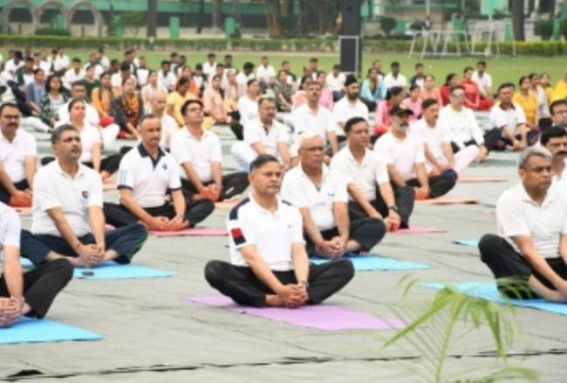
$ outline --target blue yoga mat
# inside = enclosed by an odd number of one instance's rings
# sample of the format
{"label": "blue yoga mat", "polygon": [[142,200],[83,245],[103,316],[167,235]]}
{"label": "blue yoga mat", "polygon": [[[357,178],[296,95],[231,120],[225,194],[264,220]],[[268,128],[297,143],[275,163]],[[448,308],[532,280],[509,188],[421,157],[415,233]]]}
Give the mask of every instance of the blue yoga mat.
{"label": "blue yoga mat", "polygon": [[452,241],[453,243],[469,247],[477,248],[478,249],[479,240],[463,239],[456,239]]}
{"label": "blue yoga mat", "polygon": [[0,344],[32,343],[49,342],[74,341],[88,341],[101,340],[102,336],[98,334],[79,328],[48,320],[41,320],[35,319],[23,318],[9,328],[4,328],[0,329]]}
{"label": "blue yoga mat", "polygon": [[[346,255],[345,258],[349,259],[353,264],[356,271],[387,270],[395,271],[408,270],[428,269],[430,267],[423,264],[411,262],[401,261],[372,254],[362,256],[358,255]],[[329,261],[329,259],[317,257],[310,257],[310,262],[317,264],[321,264]]]}
{"label": "blue yoga mat", "polygon": [[[499,303],[508,304],[519,307],[525,307],[537,309],[543,311],[555,313],[563,315],[567,315],[567,304],[547,302],[542,299],[521,300],[515,299],[508,299],[501,296],[498,291],[495,283],[467,282],[452,284],[457,290],[465,293],[471,296],[485,299]],[[441,283],[424,283],[423,286],[439,290],[445,287],[445,285]]]}
{"label": "blue yoga mat", "polygon": [[[116,279],[154,278],[163,277],[170,277],[174,275],[174,273],[162,271],[150,268],[130,264],[126,265],[122,265],[114,263],[106,263],[91,269],[79,268],[75,268],[74,273],[74,278],[83,279],[105,280]],[[24,268],[33,268],[34,266],[32,262],[25,258],[21,258],[21,263]]]}

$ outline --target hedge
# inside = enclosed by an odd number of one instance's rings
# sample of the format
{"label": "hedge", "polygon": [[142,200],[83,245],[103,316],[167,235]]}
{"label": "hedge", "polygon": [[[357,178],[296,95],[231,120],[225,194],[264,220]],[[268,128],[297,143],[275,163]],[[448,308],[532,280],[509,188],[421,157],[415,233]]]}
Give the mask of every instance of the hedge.
{"label": "hedge", "polygon": [[[234,39],[230,40],[220,39],[156,39],[154,43],[154,49],[165,50],[215,51],[303,51],[338,52],[338,40],[334,38],[307,38],[305,39]],[[50,48],[61,46],[70,49],[90,49],[101,46],[111,50],[123,50],[127,48],[134,48],[146,51],[151,48],[148,38],[114,37],[90,37],[44,36],[0,35],[0,46],[7,47],[21,47],[30,46]],[[560,56],[567,52],[567,42],[559,41],[547,41],[543,42],[516,42],[516,54],[531,56]],[[390,39],[369,39],[363,40],[363,48],[365,52],[374,53],[399,53],[408,54],[411,41]],[[500,54],[508,55],[512,54],[512,43],[500,43]],[[483,52],[487,43],[477,43],[474,49],[478,52]],[[420,54],[424,44],[420,42],[415,44],[415,53]],[[456,43],[449,43],[448,48],[450,52],[456,52]],[[492,43],[492,52],[496,53],[496,45]]]}

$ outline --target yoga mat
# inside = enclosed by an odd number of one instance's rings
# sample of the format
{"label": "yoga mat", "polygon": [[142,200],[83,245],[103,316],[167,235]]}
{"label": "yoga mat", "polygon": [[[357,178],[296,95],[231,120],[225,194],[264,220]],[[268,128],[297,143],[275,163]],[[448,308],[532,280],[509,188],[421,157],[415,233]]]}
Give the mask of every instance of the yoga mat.
{"label": "yoga mat", "polygon": [[10,328],[0,328],[0,344],[35,343],[50,342],[73,341],[87,341],[101,340],[102,336],[98,334],[79,328],[48,320],[42,320],[26,318],[22,318]]}
{"label": "yoga mat", "polygon": [[[545,301],[542,299],[522,300],[512,299],[508,299],[501,296],[498,291],[495,283],[467,282],[461,282],[453,285],[457,290],[465,293],[473,297],[481,298],[503,304],[509,303],[517,307],[524,307],[531,308],[563,315],[567,315],[567,304],[563,303],[554,303]],[[441,283],[424,283],[423,286],[426,287],[441,290],[445,285]]]}
{"label": "yoga mat", "polygon": [[491,183],[500,182],[505,182],[508,180],[504,178],[494,177],[477,177],[469,176],[471,177],[463,176],[462,176],[458,178],[458,182],[467,183],[486,183],[493,182]]}
{"label": "yoga mat", "polygon": [[454,239],[452,242],[456,244],[465,246],[469,247],[478,248],[479,241],[478,240],[464,239]]}
{"label": "yoga mat", "polygon": [[434,233],[444,233],[448,231],[445,229],[430,227],[426,227],[412,226],[412,227],[404,229],[400,229],[396,231],[390,232],[393,234],[415,234]]}
{"label": "yoga mat", "polygon": [[[79,267],[74,269],[74,278],[83,279],[105,280],[116,279],[127,279],[148,278],[169,277],[175,274],[145,267],[130,264],[123,265],[110,262],[90,269]],[[20,258],[21,265],[26,269],[34,268],[33,263],[28,259],[24,258]]]}
{"label": "yoga mat", "polygon": [[418,204],[429,204],[438,205],[459,204],[474,204],[478,203],[478,198],[462,197],[440,197],[434,199],[416,200],[415,203]]}
{"label": "yoga mat", "polygon": [[405,323],[398,319],[394,318],[380,319],[366,313],[349,310],[337,306],[324,304],[318,305],[307,305],[296,309],[278,308],[269,307],[259,308],[240,306],[236,304],[229,298],[222,296],[216,296],[212,297],[186,297],[185,299],[192,302],[228,309],[233,312],[242,313],[286,323],[294,326],[311,328],[326,331],[334,331],[364,329],[381,330],[388,330],[405,328]]}
{"label": "yoga mat", "polygon": [[226,229],[212,228],[191,228],[193,229],[188,229],[176,231],[150,231],[150,234],[154,236],[161,237],[190,236],[228,236]]}
{"label": "yoga mat", "polygon": [[[424,269],[429,269],[428,265],[418,263],[402,261],[371,254],[362,256],[353,254],[349,254],[344,257],[351,260],[356,271],[370,271],[374,270],[391,271],[413,270]],[[310,262],[317,264],[321,264],[329,261],[329,259],[318,257],[310,257]]]}
{"label": "yoga mat", "polygon": [[[74,278],[82,279],[97,280],[126,279],[151,278],[170,277],[175,274],[150,268],[130,264],[124,265],[109,262],[93,268],[88,269],[80,267],[74,269]],[[91,273],[93,275],[87,275]]]}

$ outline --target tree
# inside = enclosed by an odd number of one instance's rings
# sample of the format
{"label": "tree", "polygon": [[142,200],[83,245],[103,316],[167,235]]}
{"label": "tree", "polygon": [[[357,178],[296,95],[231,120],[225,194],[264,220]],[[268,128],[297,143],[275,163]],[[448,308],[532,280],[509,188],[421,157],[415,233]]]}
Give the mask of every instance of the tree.
{"label": "tree", "polygon": [[148,0],[148,9],[147,32],[147,37],[156,37],[157,35],[157,0]]}
{"label": "tree", "polygon": [[525,41],[525,32],[524,23],[525,17],[524,13],[525,5],[525,0],[512,0],[512,25],[513,29],[514,37],[516,41]]}
{"label": "tree", "polygon": [[146,26],[146,14],[143,12],[131,11],[129,12],[125,12],[121,14],[122,20],[122,24],[127,27],[133,36],[135,37],[139,34],[140,29]]}
{"label": "tree", "polygon": [[198,21],[196,33],[199,34],[203,33],[202,32],[204,22],[205,8],[204,0],[199,0],[199,6]]}
{"label": "tree", "polygon": [[222,30],[222,12],[221,8],[222,4],[222,0],[213,0],[212,3],[212,25],[213,33],[220,33]]}

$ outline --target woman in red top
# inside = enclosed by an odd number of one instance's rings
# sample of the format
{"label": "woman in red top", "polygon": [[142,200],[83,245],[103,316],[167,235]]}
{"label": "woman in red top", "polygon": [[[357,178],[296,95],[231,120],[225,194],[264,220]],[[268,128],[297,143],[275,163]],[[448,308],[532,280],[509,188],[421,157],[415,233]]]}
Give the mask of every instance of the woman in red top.
{"label": "woman in red top", "polygon": [[401,104],[405,96],[404,88],[396,86],[392,86],[387,92],[386,99],[377,106],[375,118],[374,133],[376,137],[380,137],[380,136],[388,131],[392,125],[389,112],[393,107]]}
{"label": "woman in red top", "polygon": [[458,79],[456,73],[451,73],[446,76],[446,79],[444,85],[439,89],[441,100],[442,98],[442,105],[445,106],[449,104],[450,102],[449,97],[451,92],[451,88],[457,85],[458,85]]}
{"label": "woman in red top", "polygon": [[465,107],[469,108],[473,110],[479,110],[480,104],[480,92],[477,84],[472,80],[473,68],[471,67],[466,67],[463,72],[464,78],[461,84],[465,91]]}

